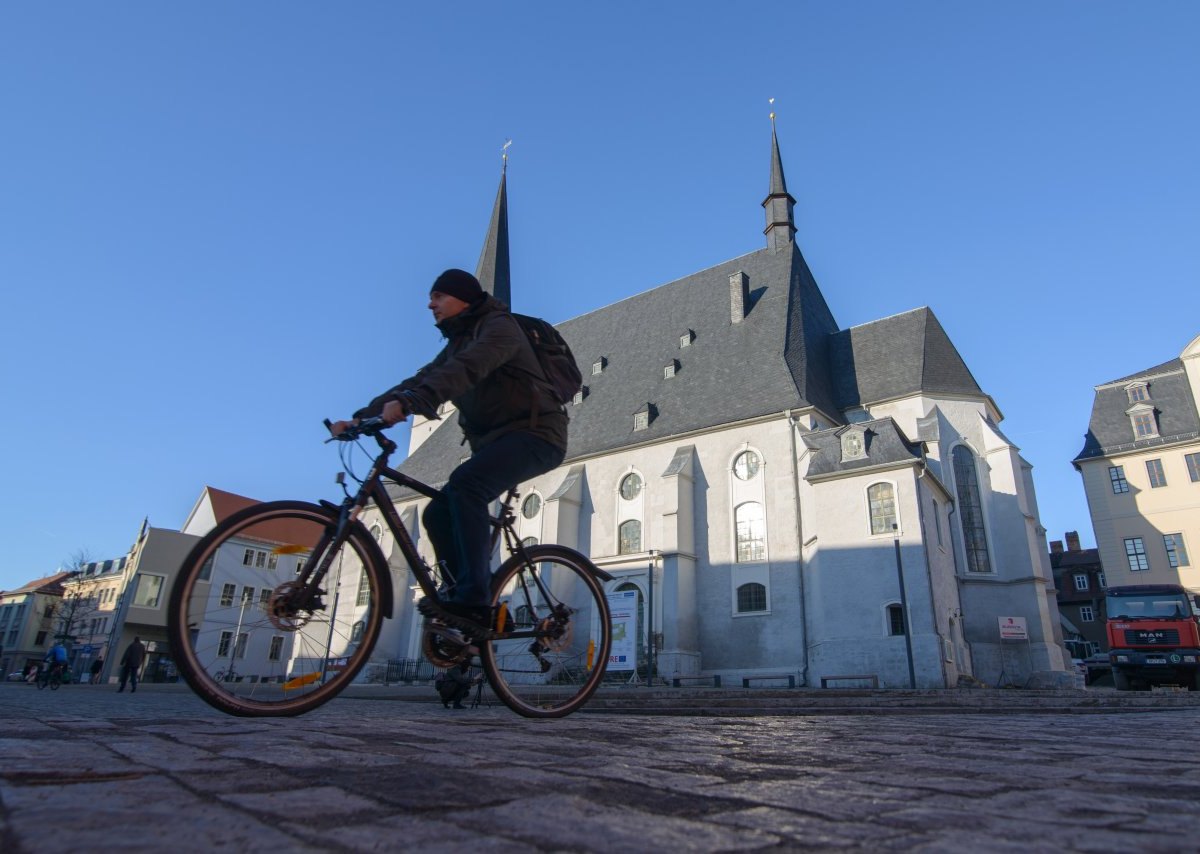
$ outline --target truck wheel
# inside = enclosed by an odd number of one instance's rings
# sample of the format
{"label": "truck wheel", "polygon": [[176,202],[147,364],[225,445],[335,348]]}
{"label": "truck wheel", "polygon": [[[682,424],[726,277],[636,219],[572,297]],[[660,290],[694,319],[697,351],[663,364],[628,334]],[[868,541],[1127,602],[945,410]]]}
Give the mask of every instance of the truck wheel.
{"label": "truck wheel", "polygon": [[1115,668],[1112,672],[1114,686],[1117,691],[1127,691],[1132,690],[1131,682],[1128,676]]}

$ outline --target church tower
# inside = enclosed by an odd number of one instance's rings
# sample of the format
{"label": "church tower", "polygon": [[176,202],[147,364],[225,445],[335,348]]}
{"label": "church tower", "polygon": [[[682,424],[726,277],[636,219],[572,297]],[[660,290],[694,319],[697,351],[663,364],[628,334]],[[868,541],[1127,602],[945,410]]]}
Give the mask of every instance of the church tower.
{"label": "church tower", "polygon": [[506,186],[507,144],[503,156],[502,174],[489,226],[475,274],[485,291],[511,307],[511,293]]}
{"label": "church tower", "polygon": [[768,247],[775,252],[793,244],[796,230],[793,211],[795,200],[787,191],[783,168],[775,128],[775,113],[771,112],[772,142],[770,183],[768,196],[762,202],[766,216],[766,225],[764,232],[767,236]]}

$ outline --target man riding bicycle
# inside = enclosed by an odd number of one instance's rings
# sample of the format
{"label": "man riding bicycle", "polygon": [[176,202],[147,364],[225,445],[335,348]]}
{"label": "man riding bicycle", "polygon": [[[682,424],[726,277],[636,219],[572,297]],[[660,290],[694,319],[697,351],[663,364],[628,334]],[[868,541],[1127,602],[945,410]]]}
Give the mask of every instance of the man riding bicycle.
{"label": "man riding bicycle", "polygon": [[351,422],[336,421],[331,428],[335,436],[360,419],[378,415],[391,426],[414,414],[436,417],[438,407],[448,400],[458,408],[458,420],[473,455],[452,472],[440,498],[431,502],[421,517],[439,561],[444,563],[454,583],[440,605],[423,599],[419,607],[426,615],[483,626],[488,623],[491,554],[489,504],[510,487],[557,467],[566,455],[568,417],[566,411],[535,378],[545,376],[527,337],[504,303],[485,293],[476,278],[463,270],[449,269],[433,282],[428,307],[448,343],[429,364],[355,413]]}
{"label": "man riding bicycle", "polygon": [[61,641],[57,641],[50,649],[45,656],[44,661],[48,668],[47,676],[52,677],[56,674],[60,673],[66,668],[68,660],[67,650]]}

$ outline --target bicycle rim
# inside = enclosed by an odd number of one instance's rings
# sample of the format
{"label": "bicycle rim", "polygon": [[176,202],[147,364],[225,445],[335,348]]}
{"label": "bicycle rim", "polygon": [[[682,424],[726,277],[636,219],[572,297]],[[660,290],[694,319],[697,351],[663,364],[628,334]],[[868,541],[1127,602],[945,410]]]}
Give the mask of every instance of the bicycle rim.
{"label": "bicycle rim", "polygon": [[[336,696],[367,664],[382,621],[378,550],[364,529],[355,522],[346,541],[335,551],[326,546],[337,520],[333,512],[309,503],[284,501],[257,505],[230,516],[199,542],[185,560],[172,592],[168,627],[174,661],[187,682],[208,703],[231,714],[253,716],[293,715],[308,711]],[[299,611],[288,607],[289,596],[299,585],[300,571],[306,564],[328,560],[320,600]]]}
{"label": "bicycle rim", "polygon": [[552,546],[538,546],[527,550],[531,560],[527,563],[514,555],[495,573],[493,603],[497,610],[499,628],[506,634],[481,646],[481,659],[493,691],[514,711],[526,717],[551,718],[567,715],[583,706],[602,680],[611,645],[611,626],[606,600],[586,558],[568,549]]}

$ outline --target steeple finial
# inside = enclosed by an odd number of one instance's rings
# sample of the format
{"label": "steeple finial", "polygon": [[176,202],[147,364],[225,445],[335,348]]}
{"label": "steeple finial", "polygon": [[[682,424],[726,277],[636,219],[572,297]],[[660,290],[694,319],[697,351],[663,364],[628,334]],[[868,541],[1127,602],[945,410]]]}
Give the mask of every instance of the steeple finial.
{"label": "steeple finial", "polygon": [[770,114],[772,129],[771,171],[768,197],[762,203],[766,212],[766,227],[763,232],[768,235],[768,245],[773,249],[777,250],[791,244],[794,239],[795,228],[793,212],[794,198],[788,193],[778,143],[775,124],[776,113],[773,108],[775,98],[770,98],[769,103],[772,107]]}
{"label": "steeple finial", "polygon": [[506,185],[507,153],[512,142],[509,138],[502,147],[502,173],[489,226],[476,270],[476,276],[484,290],[506,304],[511,305],[511,293]]}

